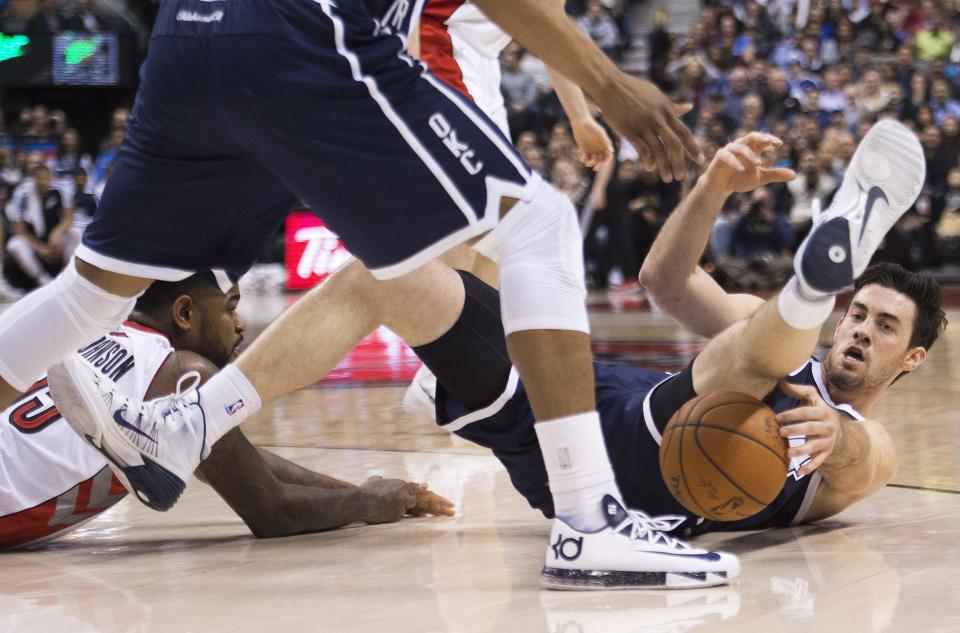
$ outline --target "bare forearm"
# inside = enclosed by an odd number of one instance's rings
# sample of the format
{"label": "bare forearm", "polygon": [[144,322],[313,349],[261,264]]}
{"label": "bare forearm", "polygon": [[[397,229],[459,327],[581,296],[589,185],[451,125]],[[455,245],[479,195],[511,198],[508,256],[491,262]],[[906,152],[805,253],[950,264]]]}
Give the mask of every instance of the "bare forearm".
{"label": "bare forearm", "polygon": [[[357,487],[321,487],[284,482],[274,474],[272,467],[238,429],[234,429],[215,444],[211,455],[199,466],[198,473],[226,502],[240,517],[255,535],[262,538],[284,536],[314,531],[329,530],[363,520],[365,516],[364,493]],[[280,467],[285,475],[298,476],[289,468]]]}
{"label": "bare forearm", "polygon": [[672,213],[662,228],[643,265],[640,275],[641,283],[656,295],[671,292],[684,292],[697,270],[698,263],[707,245],[716,220],[728,194],[708,191],[699,180],[694,188]]}
{"label": "bare forearm", "polygon": [[547,67],[549,79],[566,114],[572,125],[578,125],[592,119],[584,94],[580,87],[562,75],[551,68]]}
{"label": "bare forearm", "polygon": [[329,489],[356,489],[356,485],[310,470],[283,458],[261,447],[256,447],[257,451],[275,477],[283,483]]}
{"label": "bare forearm", "polygon": [[609,79],[618,75],[619,71],[615,65],[565,13],[559,3],[536,0],[475,0],[475,4],[491,19],[547,65],[564,76],[596,99],[603,92]]}

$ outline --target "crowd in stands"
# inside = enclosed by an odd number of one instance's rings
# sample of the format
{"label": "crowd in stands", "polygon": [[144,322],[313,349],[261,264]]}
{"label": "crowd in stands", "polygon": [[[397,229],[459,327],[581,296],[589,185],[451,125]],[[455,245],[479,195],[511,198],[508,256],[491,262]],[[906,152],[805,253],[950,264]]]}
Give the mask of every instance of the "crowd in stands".
{"label": "crowd in stands", "polygon": [[[883,118],[896,118],[917,132],[927,158],[927,181],[920,198],[887,239],[878,257],[913,269],[937,267],[945,260],[960,260],[960,40],[960,3],[954,0],[911,2],[867,0],[725,0],[704,3],[697,19],[685,33],[670,33],[666,12],[658,11],[647,39],[651,79],[675,101],[694,106],[684,119],[695,132],[708,159],[724,144],[754,129],[774,134],[785,141],[781,149],[764,157],[769,163],[796,169],[796,181],[733,197],[718,222],[705,263],[729,286],[750,289],[772,288],[789,276],[791,255],[809,229],[815,209],[828,206],[857,145],[872,123]],[[596,287],[614,283],[617,290],[635,291],[632,281],[660,225],[681,195],[695,182],[696,172],[685,183],[666,185],[642,169],[633,150],[622,142],[610,174],[593,176],[577,164],[572,142],[548,88],[534,93],[529,87],[546,85],[538,72],[539,62],[514,46],[503,53],[504,85],[515,139],[529,162],[576,198],[585,212],[587,268]],[[601,32],[586,29],[602,47]]]}
{"label": "crowd in stands", "polygon": [[[671,32],[667,13],[658,10],[646,38],[650,78],[676,102],[693,105],[685,120],[697,137],[708,160],[724,144],[754,129],[782,138],[782,147],[763,156],[769,164],[793,168],[799,174],[793,182],[731,197],[716,225],[704,264],[729,287],[756,290],[776,287],[790,274],[792,253],[808,231],[817,208],[827,208],[860,139],[877,119],[896,118],[917,132],[927,160],[927,181],[919,199],[888,237],[877,257],[915,269],[936,267],[945,261],[960,261],[960,16],[960,0],[908,2],[869,0],[716,0],[704,3],[697,18],[684,33]],[[699,176],[694,171],[684,183],[664,183],[641,167],[636,151],[614,134],[616,159],[596,172],[584,168],[577,155],[575,139],[541,62],[513,43],[502,54],[502,85],[514,142],[529,165],[569,196],[581,212],[588,275],[593,286],[628,293],[637,292],[636,275],[664,219]],[[23,287],[45,282],[66,257],[95,205],[123,137],[128,111],[113,111],[111,131],[93,154],[80,151],[85,145],[60,111],[33,104],[0,122],[0,205],[4,213],[8,278]],[[614,59],[622,59],[636,37],[628,0],[567,0],[567,9],[585,32]],[[97,0],[0,0],[0,15],[5,25],[28,14],[23,6],[36,5],[22,28],[95,28],[102,18]],[[56,146],[41,154],[22,143],[3,145],[4,134],[8,138],[56,138]]]}
{"label": "crowd in stands", "polygon": [[38,104],[21,110],[11,125],[5,127],[0,116],[0,208],[4,211],[0,229],[0,244],[5,245],[0,261],[0,301],[18,298],[23,291],[49,282],[70,258],[78,245],[83,229],[91,220],[125,132],[129,111],[124,108],[115,109],[111,115],[110,132],[100,143],[96,155],[85,153],[80,133],[70,125],[65,114]]}

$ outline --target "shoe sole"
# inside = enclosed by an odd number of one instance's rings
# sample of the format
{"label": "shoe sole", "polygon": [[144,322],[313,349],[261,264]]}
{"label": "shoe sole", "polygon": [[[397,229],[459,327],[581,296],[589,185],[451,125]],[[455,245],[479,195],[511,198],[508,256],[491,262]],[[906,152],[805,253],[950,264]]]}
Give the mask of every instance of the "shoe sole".
{"label": "shoe sole", "polygon": [[[887,201],[877,200],[872,210],[873,217],[885,219],[878,224],[875,220],[869,234],[876,237],[876,243],[854,246],[847,215],[840,215],[825,220],[811,232],[810,238],[815,238],[818,231],[823,232],[846,233],[849,247],[854,250],[862,248],[870,251],[871,257],[882,239],[916,200],[922,188],[925,177],[925,163],[922,148],[913,133],[900,124],[883,120],[875,125],[858,147],[847,171],[862,191],[867,192],[876,187],[882,191]],[[802,264],[808,248],[815,240],[807,238],[802,244],[794,259]],[[829,245],[836,244],[836,238],[828,239],[826,244],[813,246],[825,254],[829,251]],[[831,287],[819,288],[811,283],[813,289],[831,292],[838,290]],[[804,269],[803,278],[809,282],[809,273]],[[846,254],[852,266],[853,252]]]}
{"label": "shoe sole", "polygon": [[91,402],[99,402],[101,396],[90,389],[87,381],[76,379],[64,362],[48,369],[48,385],[51,395],[62,417],[77,434],[105,457],[113,472],[128,491],[147,507],[159,511],[166,511],[174,505],[186,486],[182,479],[130,446],[126,440],[111,424],[104,427],[97,423],[98,417]]}
{"label": "shoe sole", "polygon": [[545,589],[567,591],[602,591],[644,589],[681,589],[704,588],[727,584],[732,580],[726,572],[642,572],[577,570],[554,568],[545,566],[541,572],[541,584]]}

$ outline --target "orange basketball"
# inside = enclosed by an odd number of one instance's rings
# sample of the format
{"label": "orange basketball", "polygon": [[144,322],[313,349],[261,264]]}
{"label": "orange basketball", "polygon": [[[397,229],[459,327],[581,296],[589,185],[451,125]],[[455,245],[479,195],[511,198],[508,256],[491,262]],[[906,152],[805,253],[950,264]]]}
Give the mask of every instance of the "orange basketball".
{"label": "orange basketball", "polygon": [[780,436],[774,412],[760,400],[745,394],[729,391],[720,391],[691,399],[674,414],[664,430],[659,455],[662,476],[668,488],[679,503],[691,512],[711,520],[733,521],[753,516],[771,503],[783,487],[789,463],[786,439]]}

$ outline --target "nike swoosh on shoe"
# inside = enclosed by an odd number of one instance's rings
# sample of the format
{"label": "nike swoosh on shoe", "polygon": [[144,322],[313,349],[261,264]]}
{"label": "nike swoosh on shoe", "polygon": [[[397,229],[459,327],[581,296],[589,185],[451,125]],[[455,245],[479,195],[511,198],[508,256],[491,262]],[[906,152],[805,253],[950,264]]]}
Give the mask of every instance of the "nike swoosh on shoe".
{"label": "nike swoosh on shoe", "polygon": [[867,198],[864,216],[859,237],[858,238],[858,245],[862,240],[873,206],[876,202],[881,199],[889,205],[889,201],[884,191],[879,186],[872,186],[867,193]]}

